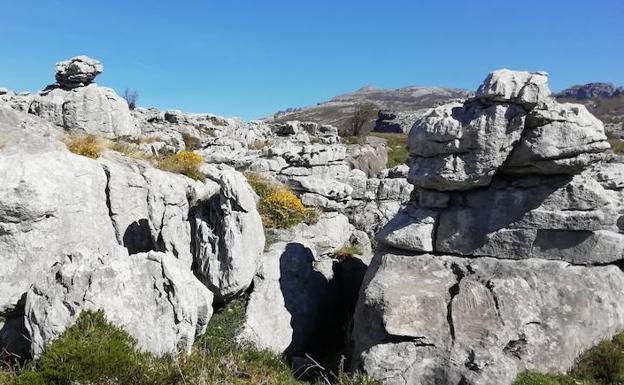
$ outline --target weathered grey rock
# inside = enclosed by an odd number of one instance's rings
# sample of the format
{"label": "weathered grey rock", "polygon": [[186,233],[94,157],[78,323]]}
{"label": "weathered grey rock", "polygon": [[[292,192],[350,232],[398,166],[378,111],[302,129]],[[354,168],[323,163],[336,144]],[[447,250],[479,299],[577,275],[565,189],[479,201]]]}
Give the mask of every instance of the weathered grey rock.
{"label": "weathered grey rock", "polygon": [[244,292],[250,285],[259,266],[265,243],[265,238],[261,218],[256,209],[255,194],[248,185],[244,176],[232,169],[205,165],[201,169],[218,187],[218,194],[213,195],[205,202],[194,209],[193,214],[195,265],[194,270],[199,279],[213,291],[218,302],[229,299]]}
{"label": "weathered grey rock", "polygon": [[595,175],[602,168],[598,166],[575,176],[541,177],[529,177],[512,180],[499,180],[490,187],[462,193],[454,199],[462,204],[452,205],[441,211],[437,228],[435,250],[445,253],[517,259],[528,258],[562,259],[575,264],[594,263],[610,263],[624,258],[624,234],[619,233],[617,222],[624,197],[606,190],[596,179]]}
{"label": "weathered grey rock", "polygon": [[576,104],[550,104],[548,110],[533,110],[527,118],[526,128],[520,141],[516,146],[505,163],[504,171],[509,173],[572,174],[580,172],[590,164],[603,158],[601,153],[609,148],[603,125],[600,121],[588,112],[585,106]]}
{"label": "weathered grey rock", "polygon": [[302,223],[287,229],[270,229],[269,232],[274,240],[284,242],[298,242],[306,245],[314,251],[315,255],[322,256],[330,254],[343,246],[348,245],[351,236],[354,230],[354,226],[349,223],[349,219],[342,213],[323,213],[316,224],[308,224]]}
{"label": "weathered grey rock", "polygon": [[[191,250],[191,228],[189,220],[190,205],[187,198],[194,187],[199,190],[201,183],[178,174],[173,174],[156,169],[144,162],[126,158],[116,153],[107,153],[99,160],[107,176],[106,192],[110,215],[118,242],[128,248],[131,254],[155,250],[169,253],[184,261],[189,268],[194,260]],[[207,185],[207,189],[213,193],[217,192],[217,186]]]}
{"label": "weathered grey rock", "polygon": [[86,86],[92,83],[97,75],[101,74],[103,70],[102,64],[98,61],[89,57],[83,55],[81,56],[77,56],[65,61],[60,62],[56,64],[56,72],[55,77],[57,82],[62,88],[69,89],[73,89],[79,87]]}
{"label": "weathered grey rock", "polygon": [[353,169],[358,169],[364,171],[368,177],[376,177],[382,170],[386,168],[388,158],[387,153],[387,142],[385,139],[373,137],[366,137],[366,141],[364,143],[347,146],[347,154],[346,163]]}
{"label": "weathered grey rock", "polygon": [[82,310],[103,310],[109,321],[125,330],[136,340],[139,349],[158,355],[180,352],[190,352],[195,336],[203,333],[212,313],[212,293],[193,276],[187,265],[172,255],[155,252],[146,253],[129,256],[122,247],[109,254],[98,254],[88,250],[68,255],[46,272],[43,279],[36,282],[26,295],[24,322],[33,355],[37,356],[42,353],[46,345],[74,323]]}
{"label": "weathered grey rock", "polygon": [[305,177],[294,177],[288,181],[289,183],[294,190],[301,193],[306,192],[317,194],[329,199],[336,201],[345,201],[350,199],[353,189],[350,185],[331,179],[322,178],[311,176]]}
{"label": "weathered grey rock", "polygon": [[410,167],[409,181],[418,187],[445,191],[452,190],[463,190],[488,185],[492,177],[503,163],[519,139],[524,128],[525,112],[523,108],[514,104],[494,104],[487,107],[476,100],[465,104],[453,103],[434,108],[429,113],[415,123],[409,135]]}
{"label": "weathered grey rock", "polygon": [[81,87],[68,90],[61,88],[55,88],[43,91],[36,95],[27,112],[38,116],[69,131],[83,132],[111,137],[129,135],[137,135],[141,132],[134,124],[126,101],[115,93],[112,89],[91,84],[85,87]]}
{"label": "weathered grey rock", "polygon": [[390,247],[413,251],[429,252],[433,251],[437,218],[438,214],[436,211],[417,208],[415,207],[409,207],[399,213],[388,223],[383,227],[377,235],[377,239],[380,244]]}
{"label": "weathered grey rock", "polygon": [[374,260],[367,274],[355,316],[356,366],[388,385],[423,385],[478,384],[509,385],[522,370],[565,371],[571,367],[579,353],[624,328],[624,307],[619,300],[619,294],[624,288],[624,274],[615,266],[593,267],[572,266],[567,263],[534,259],[522,261],[514,261],[485,258],[470,259],[436,255],[401,255],[381,252]]}
{"label": "weathered grey rock", "polygon": [[[13,117],[7,124],[0,121],[0,134],[10,140],[0,152],[0,237],[0,311],[11,308],[35,279],[37,273],[48,268],[67,252],[80,245],[90,245],[94,248],[116,246],[117,242],[106,204],[106,175],[96,161],[69,153],[61,143],[50,137],[44,136],[48,129],[44,123],[40,127],[33,125],[34,119],[16,112],[6,114]],[[14,126],[21,121],[29,128]]]}
{"label": "weathered grey rock", "polygon": [[520,104],[527,108],[532,108],[548,101],[551,97],[551,93],[547,85],[547,72],[541,72],[514,71],[506,69],[500,69],[490,73],[483,83],[478,89],[475,95],[476,97],[487,101],[502,102],[510,102]]}
{"label": "weathered grey rock", "polygon": [[237,338],[241,342],[250,344],[259,349],[272,351],[278,354],[301,354],[312,341],[317,326],[324,316],[320,311],[328,293],[328,283],[331,277],[324,275],[317,265],[319,263],[313,249],[301,243],[295,242],[279,242],[272,245],[263,258],[262,268],[254,282],[254,289],[250,297],[246,312],[246,320]]}

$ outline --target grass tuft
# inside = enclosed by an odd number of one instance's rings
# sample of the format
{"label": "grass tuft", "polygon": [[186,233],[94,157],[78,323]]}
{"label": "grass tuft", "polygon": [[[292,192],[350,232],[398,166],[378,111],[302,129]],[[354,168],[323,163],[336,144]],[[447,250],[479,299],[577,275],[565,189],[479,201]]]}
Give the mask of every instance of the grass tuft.
{"label": "grass tuft", "polygon": [[81,134],[79,135],[72,135],[68,136],[63,140],[69,150],[70,151],[75,154],[91,158],[92,159],[97,159],[100,155],[104,147],[103,139],[91,134]]}
{"label": "grass tuft", "polygon": [[181,152],[171,155],[165,157],[158,162],[158,167],[163,170],[166,171],[183,174],[193,179],[202,180],[206,177],[199,171],[199,167],[203,163],[203,159],[200,155],[190,151],[181,151]]}

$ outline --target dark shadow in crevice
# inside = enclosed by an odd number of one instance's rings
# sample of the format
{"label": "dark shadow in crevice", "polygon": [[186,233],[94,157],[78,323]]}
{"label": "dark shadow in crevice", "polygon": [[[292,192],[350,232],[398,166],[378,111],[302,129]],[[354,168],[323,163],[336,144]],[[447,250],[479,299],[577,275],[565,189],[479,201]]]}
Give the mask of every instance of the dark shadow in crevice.
{"label": "dark shadow in crevice", "polygon": [[129,254],[134,254],[156,250],[151,235],[148,219],[144,218],[130,224],[126,229],[123,236],[123,244],[128,250]]}
{"label": "dark shadow in crevice", "polygon": [[5,321],[0,330],[0,363],[10,367],[24,363],[31,358],[29,335],[24,322],[26,294],[25,292],[17,303],[15,307],[3,314]]}

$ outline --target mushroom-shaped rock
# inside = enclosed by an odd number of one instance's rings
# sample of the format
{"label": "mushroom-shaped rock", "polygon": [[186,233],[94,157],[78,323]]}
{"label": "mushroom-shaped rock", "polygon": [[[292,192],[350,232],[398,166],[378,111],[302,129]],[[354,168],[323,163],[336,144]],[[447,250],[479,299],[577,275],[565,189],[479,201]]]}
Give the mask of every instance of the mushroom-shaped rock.
{"label": "mushroom-shaped rock", "polygon": [[57,82],[62,88],[71,89],[88,85],[92,83],[98,75],[102,73],[103,67],[100,62],[87,56],[81,55],[82,56],[77,56],[65,61],[62,61],[56,64],[56,73],[55,77]]}

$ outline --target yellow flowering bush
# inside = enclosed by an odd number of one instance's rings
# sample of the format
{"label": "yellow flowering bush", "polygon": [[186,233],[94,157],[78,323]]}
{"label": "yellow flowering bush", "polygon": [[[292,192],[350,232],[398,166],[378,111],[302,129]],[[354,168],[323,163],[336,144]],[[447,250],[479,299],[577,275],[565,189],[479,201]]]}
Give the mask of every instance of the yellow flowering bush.
{"label": "yellow flowering bush", "polygon": [[200,155],[190,151],[181,151],[181,152],[168,156],[159,161],[158,166],[163,170],[183,174],[191,178],[198,180],[204,179],[204,177],[199,170],[199,166],[203,163],[203,159]]}
{"label": "yellow flowering bush", "polygon": [[262,217],[265,227],[284,228],[289,228],[303,221],[306,215],[306,209],[299,198],[289,190],[283,187],[274,187],[269,190],[260,201],[259,206],[259,211]]}
{"label": "yellow flowering bush", "polygon": [[79,155],[88,157],[94,159],[98,158],[103,149],[103,144],[100,138],[94,135],[88,134],[84,135],[76,135],[65,138],[64,142],[69,150],[73,153]]}

